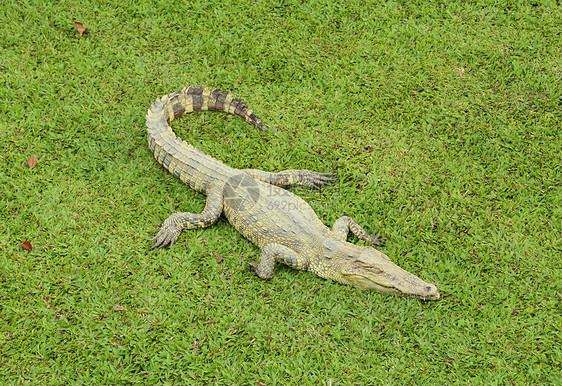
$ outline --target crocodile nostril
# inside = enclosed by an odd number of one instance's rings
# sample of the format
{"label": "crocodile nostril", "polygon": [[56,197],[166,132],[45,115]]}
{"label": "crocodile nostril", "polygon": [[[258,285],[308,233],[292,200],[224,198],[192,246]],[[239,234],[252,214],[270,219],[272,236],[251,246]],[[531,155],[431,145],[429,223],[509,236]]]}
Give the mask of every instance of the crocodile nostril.
{"label": "crocodile nostril", "polygon": [[425,288],[426,292],[431,292],[433,288],[433,286],[426,286]]}

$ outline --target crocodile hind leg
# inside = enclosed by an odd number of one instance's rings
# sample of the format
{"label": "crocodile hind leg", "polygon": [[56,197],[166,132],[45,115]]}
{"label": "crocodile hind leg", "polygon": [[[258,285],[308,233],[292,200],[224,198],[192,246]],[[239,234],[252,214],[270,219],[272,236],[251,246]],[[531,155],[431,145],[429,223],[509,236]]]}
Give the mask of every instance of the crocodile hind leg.
{"label": "crocodile hind leg", "polygon": [[307,270],[308,266],[308,261],[304,258],[300,256],[294,251],[287,247],[276,243],[271,243],[263,246],[259,263],[248,263],[251,269],[253,269],[260,278],[265,279],[269,279],[273,277],[274,264],[276,260],[296,269],[303,270]]}
{"label": "crocodile hind leg", "polygon": [[377,245],[380,246],[385,246],[384,242],[385,238],[378,234],[372,235],[368,234],[364,229],[348,216],[343,216],[336,220],[333,225],[332,231],[339,241],[347,241],[347,236],[350,231],[360,239],[364,241],[369,242],[373,246]]}
{"label": "crocodile hind leg", "polygon": [[303,185],[311,188],[318,189],[330,183],[335,180],[330,173],[322,173],[303,169],[299,170],[291,169],[282,171],[277,173],[273,173],[255,169],[243,169],[242,171],[256,179],[276,186],[299,185]]}
{"label": "crocodile hind leg", "polygon": [[151,240],[156,240],[151,249],[164,247],[169,245],[170,247],[174,244],[182,230],[187,229],[194,229],[207,227],[215,223],[221,215],[223,208],[223,192],[222,185],[213,187],[209,190],[205,207],[202,213],[197,214],[182,212],[174,213],[165,220],[156,236]]}

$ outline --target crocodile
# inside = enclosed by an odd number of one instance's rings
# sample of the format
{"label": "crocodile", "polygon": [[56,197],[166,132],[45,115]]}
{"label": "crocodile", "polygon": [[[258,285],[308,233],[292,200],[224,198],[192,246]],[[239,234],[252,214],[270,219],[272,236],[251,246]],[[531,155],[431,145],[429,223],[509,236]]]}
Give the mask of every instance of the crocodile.
{"label": "crocodile", "polygon": [[[155,100],[147,112],[146,119],[149,147],[157,161],[172,174],[195,190],[207,196],[205,208],[201,213],[174,213],[165,220],[154,238],[154,244],[151,249],[173,246],[182,230],[207,227],[215,223],[222,214],[245,237],[261,249],[259,263],[248,263],[249,269],[254,271],[262,279],[272,279],[275,261],[280,262],[296,269],[309,271],[321,277],[362,289],[371,289],[377,292],[417,298],[424,300],[437,300],[440,296],[435,285],[430,284],[393,263],[390,258],[373,246],[382,244],[384,239],[378,235],[370,235],[350,217],[344,216],[336,220],[331,229],[323,224],[309,204],[284,187],[296,184],[318,189],[334,181],[330,173],[290,169],[275,173],[252,169],[236,169],[228,166],[177,137],[169,125],[172,120],[186,113],[197,111],[220,111],[239,116],[258,129],[267,131],[260,119],[239,99],[227,92],[203,86],[190,86]],[[360,246],[346,241],[349,231],[372,246]]]}

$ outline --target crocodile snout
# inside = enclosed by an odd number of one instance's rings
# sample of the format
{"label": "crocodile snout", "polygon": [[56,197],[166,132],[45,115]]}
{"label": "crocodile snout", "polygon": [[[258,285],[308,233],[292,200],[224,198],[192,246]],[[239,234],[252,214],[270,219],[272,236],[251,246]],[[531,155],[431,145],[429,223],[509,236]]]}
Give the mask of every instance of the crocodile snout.
{"label": "crocodile snout", "polygon": [[440,294],[439,294],[436,286],[434,285],[428,285],[424,287],[425,291],[425,294],[422,296],[430,300],[437,300],[440,298]]}

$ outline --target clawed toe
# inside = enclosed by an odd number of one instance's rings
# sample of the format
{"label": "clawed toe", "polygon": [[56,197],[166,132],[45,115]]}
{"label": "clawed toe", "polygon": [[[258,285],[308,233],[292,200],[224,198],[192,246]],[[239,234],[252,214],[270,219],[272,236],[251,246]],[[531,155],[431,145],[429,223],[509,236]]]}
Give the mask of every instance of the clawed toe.
{"label": "clawed toe", "polygon": [[[171,247],[174,243],[174,241],[159,240],[158,239],[150,249],[151,250],[158,248],[159,249],[163,248],[167,246]],[[153,239],[150,240],[154,240],[154,237]]]}
{"label": "clawed toe", "polygon": [[163,248],[168,246],[172,247],[178,237],[179,233],[171,232],[169,229],[162,227],[155,237],[149,240],[155,241],[153,245],[150,249],[151,250],[158,248]]}
{"label": "clawed toe", "polygon": [[384,247],[386,246],[385,242],[387,239],[378,233],[374,235],[368,235],[368,240],[365,240],[370,242],[372,246],[377,246]]}
{"label": "clawed toe", "polygon": [[248,271],[253,272],[255,272],[258,266],[258,264],[254,263],[247,262],[243,262],[247,264]]}
{"label": "clawed toe", "polygon": [[336,179],[333,175],[332,173],[325,173],[313,172],[311,176],[308,184],[311,188],[319,190],[320,189],[324,186],[328,185],[335,181]]}

